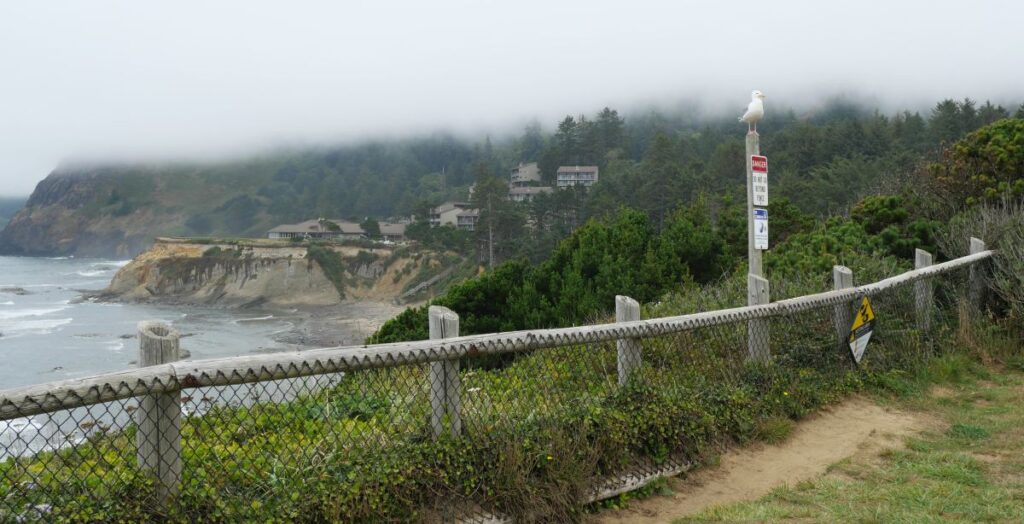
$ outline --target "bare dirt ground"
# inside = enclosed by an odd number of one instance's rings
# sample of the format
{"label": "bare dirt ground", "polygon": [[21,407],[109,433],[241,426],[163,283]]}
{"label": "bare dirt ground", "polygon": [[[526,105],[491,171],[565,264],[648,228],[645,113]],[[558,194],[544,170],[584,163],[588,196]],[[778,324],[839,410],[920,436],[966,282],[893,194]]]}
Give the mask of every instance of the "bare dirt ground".
{"label": "bare dirt ground", "polygon": [[778,486],[791,485],[826,474],[830,465],[852,456],[875,457],[885,450],[902,447],[906,437],[935,425],[927,416],[886,409],[864,398],[853,398],[800,422],[787,440],[777,445],[760,444],[728,451],[722,455],[719,466],[701,469],[685,478],[670,481],[671,496],[653,496],[643,500],[631,501],[628,508],[599,513],[591,521],[604,524],[619,523],[670,523],[673,519],[692,514],[713,506],[759,498]]}

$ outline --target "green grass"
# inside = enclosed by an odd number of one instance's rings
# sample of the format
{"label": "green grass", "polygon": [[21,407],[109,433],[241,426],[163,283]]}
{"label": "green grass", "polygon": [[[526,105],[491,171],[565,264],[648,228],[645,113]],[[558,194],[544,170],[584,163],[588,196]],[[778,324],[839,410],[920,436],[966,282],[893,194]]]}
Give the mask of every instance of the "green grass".
{"label": "green grass", "polygon": [[[904,409],[924,412],[938,417],[937,427],[907,441],[905,449],[885,452],[878,461],[847,460],[834,465],[828,474],[817,480],[777,489],[759,500],[712,508],[698,515],[677,519],[676,523],[699,522],[803,521],[816,522],[1024,522],[1024,374],[1013,368],[986,368],[962,357],[946,357],[935,360],[925,373],[905,381],[901,393],[882,396],[882,401]],[[935,378],[942,386],[941,395],[934,388]]]}

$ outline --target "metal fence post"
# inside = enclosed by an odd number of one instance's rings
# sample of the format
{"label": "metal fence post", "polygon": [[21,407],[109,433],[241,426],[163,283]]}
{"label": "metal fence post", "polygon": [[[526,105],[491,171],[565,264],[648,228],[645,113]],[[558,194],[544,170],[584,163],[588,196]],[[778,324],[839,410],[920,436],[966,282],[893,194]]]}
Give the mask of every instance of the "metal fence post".
{"label": "metal fence post", "polygon": [[[927,334],[930,330],[933,305],[933,292],[932,283],[930,278],[918,279],[914,284],[916,321],[917,329],[923,334]],[[933,265],[933,255],[921,249],[915,249],[915,269],[921,269]]]}
{"label": "metal fence post", "polygon": [[[160,504],[167,505],[178,494],[182,471],[181,448],[181,409],[180,390],[140,397],[139,408],[136,412],[136,429],[137,463],[141,469],[148,472],[154,477],[156,493]],[[140,347],[138,366],[143,367],[173,362],[179,360],[179,334],[168,325],[162,322],[144,321],[137,324]]]}
{"label": "metal fence post", "polygon": [[[970,309],[972,316],[977,316],[981,309],[982,302],[985,286],[982,269],[979,261],[969,266],[969,279],[968,298]],[[970,237],[970,254],[975,254],[986,250],[986,245],[984,241],[975,237]]]}
{"label": "metal fence post", "polygon": [[[842,302],[834,306],[833,317],[833,321],[837,339],[837,345],[840,350],[846,349],[852,320],[851,302]],[[833,278],[834,290],[841,290],[853,287],[853,277],[852,270],[844,266],[837,265],[833,267]]]}
{"label": "metal fence post", "polygon": [[[445,415],[447,415],[451,434],[457,437],[461,432],[461,380],[459,374],[459,360],[450,360],[429,362],[429,385],[431,409],[430,425],[433,437],[437,437],[445,433]],[[428,310],[430,340],[435,340],[455,337],[459,335],[459,316],[444,306],[430,306]]]}
{"label": "metal fence post", "polygon": [[[618,385],[625,385],[633,371],[641,365],[642,359],[640,340],[632,337],[617,340],[617,355]],[[626,322],[640,320],[640,307],[637,301],[627,296],[617,295],[615,298],[616,322]]]}
{"label": "metal fence post", "polygon": [[[748,321],[748,350],[749,358],[756,361],[766,361],[770,357],[769,340],[769,330],[768,319],[752,319]],[[768,280],[753,274],[748,274],[748,305],[761,305],[770,303],[769,288]]]}

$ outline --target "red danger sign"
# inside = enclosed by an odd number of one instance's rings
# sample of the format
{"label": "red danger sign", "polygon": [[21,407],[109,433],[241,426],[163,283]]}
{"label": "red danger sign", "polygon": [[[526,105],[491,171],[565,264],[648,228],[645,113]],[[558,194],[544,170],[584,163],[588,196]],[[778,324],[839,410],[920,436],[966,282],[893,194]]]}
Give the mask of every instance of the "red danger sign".
{"label": "red danger sign", "polygon": [[768,164],[766,156],[753,155],[751,156],[752,164],[752,171],[760,173],[767,173],[768,169]]}

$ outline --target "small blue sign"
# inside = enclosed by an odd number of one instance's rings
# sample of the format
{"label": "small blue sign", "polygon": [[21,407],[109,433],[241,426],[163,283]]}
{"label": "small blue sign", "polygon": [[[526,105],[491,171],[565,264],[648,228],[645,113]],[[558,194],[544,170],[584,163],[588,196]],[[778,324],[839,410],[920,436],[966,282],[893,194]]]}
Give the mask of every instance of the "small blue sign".
{"label": "small blue sign", "polygon": [[754,237],[754,249],[763,250],[768,249],[768,209],[754,208],[753,213]]}

